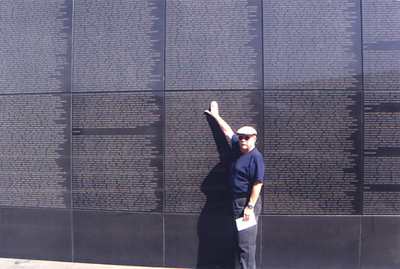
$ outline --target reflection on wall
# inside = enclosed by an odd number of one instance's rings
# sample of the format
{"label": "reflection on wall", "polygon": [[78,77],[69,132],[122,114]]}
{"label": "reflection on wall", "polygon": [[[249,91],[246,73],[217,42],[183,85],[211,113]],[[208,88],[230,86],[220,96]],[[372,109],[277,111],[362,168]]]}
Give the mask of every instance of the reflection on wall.
{"label": "reflection on wall", "polygon": [[264,88],[271,89],[361,89],[361,53],[360,42],[361,38],[360,19],[360,8],[359,1],[351,0],[321,1],[263,1],[264,57]]}
{"label": "reflection on wall", "polygon": [[[7,257],[155,266],[214,268],[230,268],[232,264],[232,229],[226,185],[226,165],[223,151],[228,146],[211,120],[202,113],[213,99],[219,102],[221,116],[236,130],[244,125],[253,125],[259,132],[257,146],[267,160],[257,259],[260,268],[352,268],[397,267],[400,231],[394,228],[389,236],[384,226],[399,227],[400,203],[399,135],[400,95],[400,2],[395,0],[336,0],[332,1],[302,0],[147,0],[143,1],[91,0],[9,0],[0,2],[0,167],[0,257]],[[327,238],[322,245],[315,238]]]}
{"label": "reflection on wall", "polygon": [[362,154],[360,124],[360,95],[356,92],[337,90],[305,91],[281,91],[265,92],[264,97],[264,113],[266,117],[264,123],[264,132],[265,142],[264,155],[266,156],[268,181],[265,185],[264,210],[267,214],[275,214],[344,215],[361,213],[361,167],[360,158]]}

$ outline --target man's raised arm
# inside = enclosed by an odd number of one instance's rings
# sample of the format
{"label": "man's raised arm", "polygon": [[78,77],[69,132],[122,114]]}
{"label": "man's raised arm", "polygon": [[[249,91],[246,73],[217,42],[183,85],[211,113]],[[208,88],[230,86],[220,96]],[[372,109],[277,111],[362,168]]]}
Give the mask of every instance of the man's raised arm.
{"label": "man's raised arm", "polygon": [[210,105],[210,109],[204,112],[210,115],[216,120],[220,127],[223,132],[228,140],[231,141],[232,137],[234,134],[234,133],[229,125],[223,120],[219,114],[219,111],[218,104],[216,101],[212,101]]}

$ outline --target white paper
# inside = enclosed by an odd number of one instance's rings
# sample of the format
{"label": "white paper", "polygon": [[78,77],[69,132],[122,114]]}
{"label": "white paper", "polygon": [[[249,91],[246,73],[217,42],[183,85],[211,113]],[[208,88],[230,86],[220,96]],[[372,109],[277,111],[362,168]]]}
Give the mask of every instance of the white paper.
{"label": "white paper", "polygon": [[244,220],[243,217],[236,219],[236,224],[238,232],[239,231],[241,231],[256,225],[257,223],[255,217],[253,216],[247,221]]}

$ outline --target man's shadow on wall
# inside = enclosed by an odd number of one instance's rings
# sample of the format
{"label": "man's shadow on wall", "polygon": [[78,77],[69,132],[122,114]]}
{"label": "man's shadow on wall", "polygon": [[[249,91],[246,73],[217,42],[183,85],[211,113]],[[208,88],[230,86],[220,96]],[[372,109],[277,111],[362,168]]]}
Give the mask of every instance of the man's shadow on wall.
{"label": "man's shadow on wall", "polygon": [[230,164],[230,146],[226,138],[215,119],[206,113],[206,117],[214,138],[220,158],[220,162],[212,169],[201,185],[201,190],[206,196],[206,201],[199,218],[197,229],[199,240],[198,259],[197,268],[234,268],[234,226],[231,208],[231,201],[227,187],[228,185],[228,175]]}

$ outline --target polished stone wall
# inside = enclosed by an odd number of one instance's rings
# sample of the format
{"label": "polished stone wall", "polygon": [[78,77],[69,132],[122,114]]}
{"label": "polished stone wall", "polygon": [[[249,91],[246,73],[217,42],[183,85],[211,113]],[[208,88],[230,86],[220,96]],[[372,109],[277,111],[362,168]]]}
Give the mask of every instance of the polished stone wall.
{"label": "polished stone wall", "polygon": [[253,125],[259,132],[257,146],[266,161],[265,183],[262,194],[263,208],[259,223],[257,259],[260,268],[398,268],[400,252],[400,143],[400,40],[398,33],[400,22],[400,2],[395,0],[335,0],[331,1],[301,0],[123,0],[8,0],[0,2],[0,223],[0,257],[131,265],[197,268],[233,268],[233,226],[226,187],[226,154],[229,147],[215,121],[203,114],[213,99],[219,102],[221,115],[235,130],[244,125]]}

